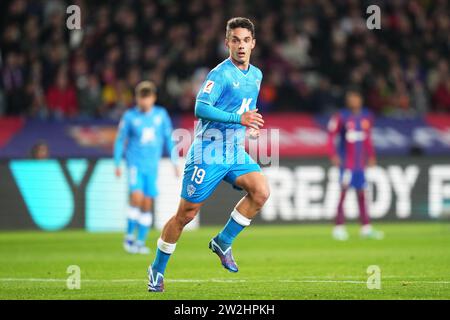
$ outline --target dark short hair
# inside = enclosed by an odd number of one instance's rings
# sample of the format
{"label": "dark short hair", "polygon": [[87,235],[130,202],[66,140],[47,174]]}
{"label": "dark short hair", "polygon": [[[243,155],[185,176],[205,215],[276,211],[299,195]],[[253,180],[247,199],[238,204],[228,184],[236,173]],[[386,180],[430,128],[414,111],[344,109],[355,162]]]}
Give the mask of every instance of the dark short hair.
{"label": "dark short hair", "polygon": [[357,95],[361,97],[363,96],[362,92],[360,88],[356,86],[351,86],[346,89],[346,96],[352,94],[353,94]]}
{"label": "dark short hair", "polygon": [[238,28],[243,28],[248,29],[251,33],[253,38],[255,38],[255,29],[254,25],[250,19],[242,17],[235,17],[228,20],[226,27],[226,37],[228,38],[230,34],[231,30]]}
{"label": "dark short hair", "polygon": [[150,81],[142,81],[137,85],[135,89],[135,93],[136,97],[138,97],[142,98],[154,95],[156,95],[157,92],[156,87],[154,83]]}

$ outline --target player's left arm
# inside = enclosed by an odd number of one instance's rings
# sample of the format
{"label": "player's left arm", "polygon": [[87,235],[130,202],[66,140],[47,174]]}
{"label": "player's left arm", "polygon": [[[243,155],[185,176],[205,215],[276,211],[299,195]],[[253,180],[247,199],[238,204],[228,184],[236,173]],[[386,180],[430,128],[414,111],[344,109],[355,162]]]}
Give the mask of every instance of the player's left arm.
{"label": "player's left arm", "polygon": [[175,169],[175,173],[177,177],[180,176],[179,160],[179,156],[177,147],[174,143],[173,139],[172,138],[173,127],[171,119],[166,110],[164,110],[163,123],[163,128],[164,142],[166,149],[167,152],[170,156],[171,161],[173,164]]}
{"label": "player's left arm", "polygon": [[[253,128],[249,127],[247,132],[250,139],[258,139],[260,136],[260,129],[258,128]],[[258,93],[258,97],[259,95],[259,90],[260,86],[262,83],[263,76],[262,72],[258,69],[260,78],[259,80]],[[253,110],[258,109],[257,105],[255,104],[254,106],[250,106],[250,110]]]}
{"label": "player's left arm", "polygon": [[374,118],[371,114],[368,118],[368,127],[366,132],[367,136],[364,142],[365,150],[366,148],[366,153],[368,156],[368,161],[367,165],[370,167],[376,165],[376,158],[375,149],[373,143],[372,134],[372,130],[374,122]]}

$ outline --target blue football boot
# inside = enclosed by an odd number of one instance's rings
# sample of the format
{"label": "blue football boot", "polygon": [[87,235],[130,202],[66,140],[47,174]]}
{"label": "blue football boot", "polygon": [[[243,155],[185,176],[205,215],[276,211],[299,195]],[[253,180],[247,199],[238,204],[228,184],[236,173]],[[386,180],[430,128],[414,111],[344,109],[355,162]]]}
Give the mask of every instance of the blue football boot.
{"label": "blue football boot", "polygon": [[148,287],[148,291],[151,292],[164,292],[164,278],[163,274],[160,273],[155,270],[156,271],[153,271],[151,266],[149,266],[148,271],[148,280],[149,278]]}
{"label": "blue football boot", "polygon": [[133,254],[137,253],[135,244],[134,240],[129,238],[125,238],[123,243],[123,247],[126,252]]}
{"label": "blue football boot", "polygon": [[233,257],[232,253],[231,246],[223,252],[222,248],[218,245],[217,241],[217,237],[214,237],[209,243],[209,247],[212,251],[218,255],[224,268],[231,272],[238,272],[238,267]]}

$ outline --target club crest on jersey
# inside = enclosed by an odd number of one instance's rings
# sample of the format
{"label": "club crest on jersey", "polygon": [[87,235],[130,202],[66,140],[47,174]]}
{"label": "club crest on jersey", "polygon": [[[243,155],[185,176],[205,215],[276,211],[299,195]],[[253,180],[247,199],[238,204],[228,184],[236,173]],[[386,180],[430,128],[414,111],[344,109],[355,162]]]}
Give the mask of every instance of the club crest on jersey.
{"label": "club crest on jersey", "polygon": [[141,124],[141,119],[137,118],[133,120],[133,125],[136,126],[140,126]]}
{"label": "club crest on jersey", "polygon": [[207,80],[207,81],[204,87],[203,92],[206,93],[211,93],[212,89],[214,85],[214,81],[211,80]]}
{"label": "club crest on jersey", "polygon": [[195,193],[196,189],[194,186],[195,185],[189,184],[187,187],[187,192],[188,196],[192,196]]}

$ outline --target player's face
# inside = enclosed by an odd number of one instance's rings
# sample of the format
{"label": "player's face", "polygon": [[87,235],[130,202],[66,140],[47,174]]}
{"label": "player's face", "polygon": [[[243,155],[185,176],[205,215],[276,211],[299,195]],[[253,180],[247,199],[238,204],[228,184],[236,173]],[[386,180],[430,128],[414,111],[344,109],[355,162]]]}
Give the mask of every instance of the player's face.
{"label": "player's face", "polygon": [[156,96],[154,95],[149,95],[151,96],[142,97],[138,97],[136,101],[140,109],[145,112],[149,111],[153,106],[156,100]]}
{"label": "player's face", "polygon": [[248,64],[250,60],[251,51],[255,46],[255,40],[252,35],[249,29],[243,28],[236,28],[231,30],[229,36],[225,39],[225,43],[228,48],[230,52],[230,55],[234,62],[241,64]]}
{"label": "player's face", "polygon": [[45,145],[40,145],[37,149],[35,158],[38,159],[45,159],[49,157],[49,151],[47,146]]}
{"label": "player's face", "polygon": [[362,98],[359,94],[353,93],[349,93],[346,97],[346,102],[347,106],[351,111],[356,113],[360,111],[362,107]]}

